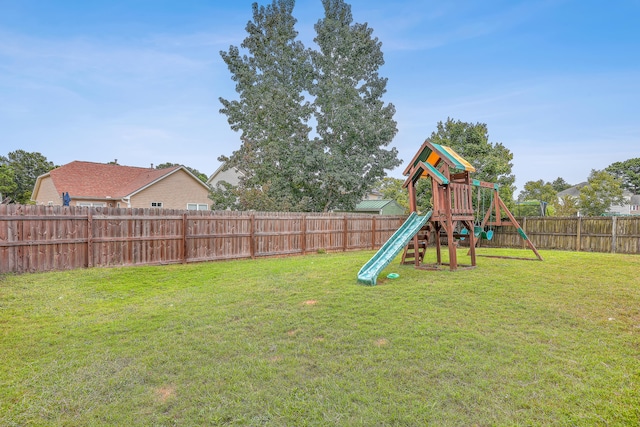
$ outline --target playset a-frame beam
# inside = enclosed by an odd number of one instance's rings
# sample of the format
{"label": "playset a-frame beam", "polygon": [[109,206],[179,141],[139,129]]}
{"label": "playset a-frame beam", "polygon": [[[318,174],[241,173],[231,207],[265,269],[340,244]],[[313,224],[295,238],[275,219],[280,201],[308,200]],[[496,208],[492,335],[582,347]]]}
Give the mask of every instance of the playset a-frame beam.
{"label": "playset a-frame beam", "polygon": [[[469,239],[470,264],[465,267],[476,267],[476,245],[479,239],[473,231],[478,226],[473,222],[476,220],[472,197],[474,188],[493,188],[493,201],[482,222],[482,227],[489,225],[495,226],[510,225],[517,227],[519,233],[536,255],[538,260],[542,258],[499,196],[499,185],[471,179],[470,173],[476,171],[473,166],[449,147],[425,141],[403,173],[407,178],[402,186],[409,191],[410,212],[417,212],[417,203],[416,184],[421,178],[431,179],[433,212],[427,225],[435,232],[435,242],[437,261],[435,265],[423,264],[424,256],[420,254],[419,247],[427,248],[417,232],[406,248],[403,257],[403,263],[411,249],[416,268],[437,268],[442,265],[447,265],[442,262],[440,240],[441,232],[446,235],[449,252],[449,270],[457,270],[458,264],[455,240],[464,237]],[[502,211],[509,217],[509,222],[500,220]],[[489,221],[493,208],[495,211],[495,221]],[[472,230],[465,235],[461,235],[460,230]]]}
{"label": "playset a-frame beam", "polygon": [[[474,180],[472,185],[482,188],[491,188],[493,192],[490,204],[479,226],[480,229],[485,229],[485,227],[504,226],[511,226],[515,227],[518,233],[535,255],[537,260],[543,261],[541,256],[516,219],[499,196],[499,186],[495,184]],[[510,257],[487,255],[481,255],[486,257],[513,258],[515,257]],[[502,212],[507,216],[508,220],[502,220]],[[480,238],[475,242],[476,246],[480,241]],[[519,259],[530,260],[530,258],[517,258]],[[492,214],[494,219],[491,220]]]}

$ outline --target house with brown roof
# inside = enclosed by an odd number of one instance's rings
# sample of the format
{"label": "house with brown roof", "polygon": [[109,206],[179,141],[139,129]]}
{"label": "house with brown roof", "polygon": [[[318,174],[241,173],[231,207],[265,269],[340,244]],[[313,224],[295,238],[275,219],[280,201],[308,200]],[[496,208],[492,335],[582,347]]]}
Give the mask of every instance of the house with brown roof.
{"label": "house with brown roof", "polygon": [[208,210],[210,206],[209,187],[181,165],[162,169],[147,168],[79,161],[73,161],[38,177],[35,184],[31,200],[40,205],[63,205],[67,194],[69,206],[91,206],[133,208],[157,208],[191,210]]}

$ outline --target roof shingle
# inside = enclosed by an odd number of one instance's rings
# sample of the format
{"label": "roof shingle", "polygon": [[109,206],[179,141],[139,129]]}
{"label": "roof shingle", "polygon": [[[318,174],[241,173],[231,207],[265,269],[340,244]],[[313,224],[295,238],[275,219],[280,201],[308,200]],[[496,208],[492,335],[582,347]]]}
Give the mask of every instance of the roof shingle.
{"label": "roof shingle", "polygon": [[163,169],[157,169],[136,167],[80,161],[74,161],[49,172],[58,193],[68,192],[72,197],[121,198],[129,195],[181,167],[175,166]]}

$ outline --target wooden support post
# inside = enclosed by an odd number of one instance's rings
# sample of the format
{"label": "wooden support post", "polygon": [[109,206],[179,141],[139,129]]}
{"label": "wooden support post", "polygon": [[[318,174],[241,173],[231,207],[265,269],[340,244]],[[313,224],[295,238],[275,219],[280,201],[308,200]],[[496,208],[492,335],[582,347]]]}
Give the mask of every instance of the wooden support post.
{"label": "wooden support post", "polygon": [[441,252],[440,231],[441,225],[439,222],[435,222],[437,223],[434,223],[435,243],[436,247],[436,262],[438,265],[442,265]]}
{"label": "wooden support post", "polygon": [[501,217],[500,204],[494,202],[496,200],[500,198],[498,189],[494,189],[494,197],[492,202],[495,207],[495,225],[501,226]]}
{"label": "wooden support post", "polygon": [[522,236],[531,250],[533,251],[537,258],[541,261],[543,260],[541,256],[533,244],[530,240],[526,235],[515,218],[504,203],[501,198],[498,197],[498,201],[500,205],[504,210],[507,215],[514,226],[522,232]]}
{"label": "wooden support post", "polygon": [[417,204],[415,192],[415,187],[413,183],[410,183],[408,186],[409,200],[409,204],[410,212],[415,212],[417,209]]}
{"label": "wooden support post", "polygon": [[443,192],[443,205],[446,219],[444,222],[444,228],[447,235],[447,241],[449,252],[449,266],[451,271],[457,270],[457,253],[453,238],[454,222],[452,219],[452,210],[451,187],[447,186]]}
{"label": "wooden support post", "polygon": [[445,224],[445,228],[447,235],[447,242],[449,250],[449,263],[450,271],[454,271],[457,270],[457,248],[456,248],[453,235],[454,231],[454,221],[449,221]]}
{"label": "wooden support post", "polygon": [[[468,235],[470,247],[469,249],[469,253],[471,260],[471,264],[472,266],[476,266],[476,262],[475,243],[476,238],[474,233],[475,232],[471,231]],[[467,221],[463,222],[463,224],[467,229],[467,230],[473,230],[474,225],[472,221]]]}

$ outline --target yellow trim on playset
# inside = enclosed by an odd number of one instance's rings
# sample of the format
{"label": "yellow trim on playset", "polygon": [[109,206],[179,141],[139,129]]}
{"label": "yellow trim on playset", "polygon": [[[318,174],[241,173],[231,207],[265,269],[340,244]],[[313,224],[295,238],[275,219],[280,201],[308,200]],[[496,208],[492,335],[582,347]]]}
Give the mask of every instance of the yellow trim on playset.
{"label": "yellow trim on playset", "polygon": [[464,166],[464,170],[471,172],[475,172],[476,170],[472,165],[456,152],[451,148],[447,146],[441,146],[442,148],[452,156],[460,163]]}

